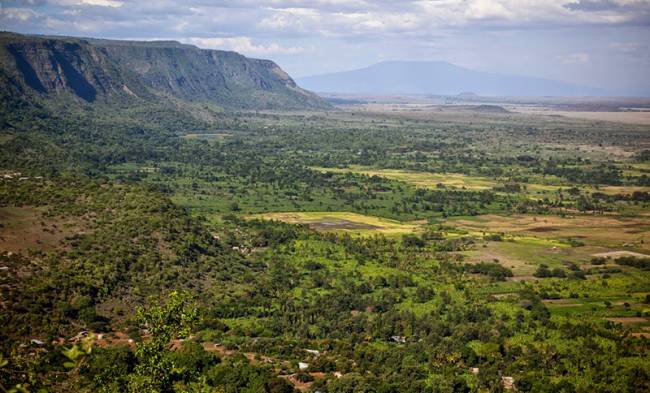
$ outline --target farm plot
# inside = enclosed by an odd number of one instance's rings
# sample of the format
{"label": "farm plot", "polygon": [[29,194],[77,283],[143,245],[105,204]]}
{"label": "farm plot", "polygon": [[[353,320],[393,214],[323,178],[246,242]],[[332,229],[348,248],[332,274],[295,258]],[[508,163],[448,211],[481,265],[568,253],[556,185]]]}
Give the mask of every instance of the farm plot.
{"label": "farm plot", "polygon": [[471,231],[479,231],[483,233],[498,233],[519,236],[529,236],[544,239],[566,240],[573,239],[588,246],[602,247],[604,252],[616,250],[623,248],[632,251],[647,254],[650,250],[650,219],[644,216],[632,217],[626,217],[603,215],[580,215],[569,217],[533,215],[516,215],[510,216],[488,215],[474,217],[456,218],[449,219],[448,223],[463,229]]}
{"label": "farm plot", "polygon": [[614,258],[625,255],[649,255],[650,225],[646,217],[626,218],[607,216],[581,216],[566,218],[550,216],[517,215],[509,217],[494,215],[485,215],[475,217],[451,218],[447,221],[449,225],[478,237],[490,235],[499,235],[500,241],[484,241],[471,250],[463,252],[467,262],[471,263],[495,261],[513,270],[514,280],[534,280],[533,273],[543,263],[551,268],[565,268],[567,263],[574,263],[586,270],[592,266],[588,262],[594,257],[602,256]]}
{"label": "farm plot", "polygon": [[420,224],[415,222],[405,223],[393,220],[354,213],[344,212],[275,212],[252,215],[248,218],[256,218],[281,221],[289,223],[309,225],[310,228],[321,231],[328,231],[347,232],[362,235],[370,235],[380,233],[386,235],[399,235],[407,233],[417,232],[420,228]]}
{"label": "farm plot", "polygon": [[323,168],[319,167],[311,168],[322,172],[345,173],[352,173],[361,174],[369,176],[376,176],[408,183],[423,188],[434,188],[440,185],[457,188],[472,190],[485,190],[490,189],[498,185],[498,182],[485,177],[469,176],[458,173],[441,173],[421,172],[393,169],[375,169],[370,167],[358,166],[351,166],[348,168]]}

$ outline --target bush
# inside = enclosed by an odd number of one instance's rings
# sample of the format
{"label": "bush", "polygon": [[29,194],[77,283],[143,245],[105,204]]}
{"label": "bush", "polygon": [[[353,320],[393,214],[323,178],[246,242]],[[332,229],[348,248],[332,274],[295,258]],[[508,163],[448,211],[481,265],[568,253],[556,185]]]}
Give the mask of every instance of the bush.
{"label": "bush", "polygon": [[650,258],[639,258],[632,256],[622,256],[624,257],[617,258],[616,261],[617,264],[622,265],[629,266],[644,270],[650,270]]}
{"label": "bush", "polygon": [[549,270],[547,265],[543,264],[541,264],[533,274],[533,276],[539,278],[543,278],[552,277],[552,272]]}
{"label": "bush", "polygon": [[489,241],[502,241],[502,236],[499,234],[490,234],[484,236],[484,240]]}
{"label": "bush", "polygon": [[483,274],[498,280],[505,280],[506,277],[512,277],[513,275],[511,269],[505,267],[497,263],[481,262],[480,263],[471,265],[467,265],[466,268],[470,273],[477,274]]}

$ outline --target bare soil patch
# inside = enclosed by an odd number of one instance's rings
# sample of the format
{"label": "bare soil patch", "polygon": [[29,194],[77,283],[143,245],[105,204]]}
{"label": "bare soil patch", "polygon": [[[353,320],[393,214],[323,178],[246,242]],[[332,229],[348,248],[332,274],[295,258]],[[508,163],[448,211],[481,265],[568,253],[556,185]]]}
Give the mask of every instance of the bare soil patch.
{"label": "bare soil patch", "polygon": [[609,258],[617,258],[627,256],[635,257],[640,258],[645,258],[650,256],[643,254],[635,252],[620,250],[622,251],[615,251],[607,252],[603,253],[593,254],[594,257]]}
{"label": "bare soil patch", "polygon": [[356,222],[341,219],[325,217],[322,221],[309,222],[308,224],[310,228],[317,230],[349,229],[351,230],[358,229],[365,229],[372,230],[381,229],[378,227],[373,225]]}
{"label": "bare soil patch", "polygon": [[647,319],[642,317],[609,317],[604,319],[613,322],[624,324],[624,325],[629,324],[639,324],[647,322]]}
{"label": "bare soil patch", "polygon": [[527,229],[529,230],[527,231],[540,233],[543,232],[551,232],[558,231],[558,229],[553,227],[537,227],[533,228]]}
{"label": "bare soil patch", "polygon": [[[298,390],[302,392],[307,392],[314,382],[302,382],[298,380],[295,374],[284,376],[280,376],[288,381]],[[320,379],[325,377],[327,373],[319,372],[311,372],[307,373],[315,379]]]}
{"label": "bare soil patch", "polygon": [[594,121],[604,121],[631,124],[650,125],[650,111],[621,111],[617,112],[609,111],[566,111],[548,107],[519,107],[511,108],[516,112],[521,113],[554,116],[559,116]]}
{"label": "bare soil patch", "polygon": [[0,251],[20,252],[25,251],[30,249],[48,251],[58,248],[66,237],[82,231],[81,221],[68,218],[64,219],[57,217],[44,217],[41,209],[30,207],[6,207],[0,209]]}

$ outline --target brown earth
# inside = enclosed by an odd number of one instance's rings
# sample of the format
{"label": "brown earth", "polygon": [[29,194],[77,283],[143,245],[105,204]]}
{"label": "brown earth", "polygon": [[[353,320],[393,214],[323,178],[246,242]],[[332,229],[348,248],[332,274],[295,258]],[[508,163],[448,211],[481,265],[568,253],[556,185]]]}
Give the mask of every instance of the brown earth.
{"label": "brown earth", "polygon": [[324,221],[312,222],[308,224],[311,229],[320,230],[347,229],[353,230],[358,229],[366,229],[370,230],[381,229],[378,227],[373,225],[355,222],[350,221],[341,219],[334,218],[330,220]]}
{"label": "brown earth", "polygon": [[644,323],[648,321],[646,318],[640,317],[609,317],[604,319],[613,322],[624,324],[633,324]]}
{"label": "brown earth", "polygon": [[19,252],[34,249],[49,251],[61,247],[66,237],[83,232],[83,225],[80,219],[53,217],[44,217],[42,208],[24,207],[2,207],[0,211],[0,251]]}

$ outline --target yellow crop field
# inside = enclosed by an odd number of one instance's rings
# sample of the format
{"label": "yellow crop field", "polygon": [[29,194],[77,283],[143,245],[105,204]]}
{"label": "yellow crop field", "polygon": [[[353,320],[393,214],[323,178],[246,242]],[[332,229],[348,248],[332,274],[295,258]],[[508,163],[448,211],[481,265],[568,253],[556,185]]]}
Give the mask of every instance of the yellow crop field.
{"label": "yellow crop field", "polygon": [[405,234],[419,231],[421,224],[414,222],[407,223],[384,218],[347,212],[274,212],[270,213],[256,214],[247,217],[252,219],[257,218],[262,219],[283,221],[288,223],[309,225],[313,229],[321,231],[328,231],[347,232],[360,235],[369,235],[381,233],[388,236]]}

